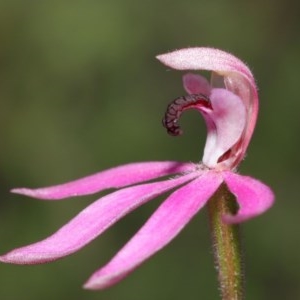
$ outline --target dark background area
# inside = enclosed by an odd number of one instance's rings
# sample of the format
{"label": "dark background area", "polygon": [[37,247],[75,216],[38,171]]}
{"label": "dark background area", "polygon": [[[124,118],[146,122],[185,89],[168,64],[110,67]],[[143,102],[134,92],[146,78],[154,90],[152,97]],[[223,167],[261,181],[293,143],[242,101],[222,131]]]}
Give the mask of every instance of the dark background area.
{"label": "dark background area", "polygon": [[[260,91],[260,112],[257,127],[245,160],[240,167],[239,172],[261,179],[273,188],[276,194],[276,203],[268,213],[242,225],[245,254],[247,299],[300,299],[300,265],[299,252],[300,240],[299,161],[300,131],[299,71],[300,67],[299,10],[295,1],[220,1],[166,1],[158,0],[146,1],[122,0],[108,1],[47,1],[1,0],[0,5],[0,204],[0,253],[42,239],[60,227],[98,196],[51,202],[35,200],[9,193],[10,188],[19,186],[38,187],[67,181],[117,165],[135,161],[164,160],[197,161],[201,160],[206,131],[203,120],[194,112],[185,113],[181,121],[185,134],[179,138],[169,137],[160,123],[167,104],[176,97],[184,94],[181,82],[182,72],[168,71],[155,59],[156,55],[187,46],[210,46],[229,51],[248,63],[255,75]],[[170,299],[218,299],[216,276],[213,266],[206,211],[202,211],[171,244],[144,264],[129,277],[116,286],[104,291],[94,292],[84,290],[80,287],[94,271],[107,262],[144,222],[164,197],[148,204],[131,214],[99,238],[76,254],[50,264],[35,266],[0,265],[0,299],[32,300],[39,299],[101,299],[105,300]]]}

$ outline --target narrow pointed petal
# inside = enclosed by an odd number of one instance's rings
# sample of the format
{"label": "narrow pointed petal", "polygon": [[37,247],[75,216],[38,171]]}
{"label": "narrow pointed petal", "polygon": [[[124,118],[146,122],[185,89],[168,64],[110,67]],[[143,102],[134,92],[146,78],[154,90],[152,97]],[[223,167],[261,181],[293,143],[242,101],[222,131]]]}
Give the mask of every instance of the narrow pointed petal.
{"label": "narrow pointed petal", "polygon": [[229,189],[235,196],[239,206],[238,214],[234,215],[225,215],[223,220],[227,223],[239,223],[247,220],[257,216],[265,212],[273,205],[274,201],[274,195],[271,189],[267,186],[261,182],[257,180],[247,176],[242,176],[229,171],[223,172],[224,180]]}
{"label": "narrow pointed petal", "polygon": [[160,182],[150,183],[126,188],[103,197],[93,203],[86,208],[68,223],[51,236],[41,241],[12,251],[0,257],[0,261],[9,263],[20,264],[36,264],[49,262],[61,258],[77,251],[97,237],[121,218],[139,206],[159,195],[167,191],[192,179],[200,173],[198,171],[178,178]]}
{"label": "narrow pointed petal", "polygon": [[191,73],[186,73],[188,74],[183,75],[183,83],[184,87],[188,94],[200,94],[200,93],[205,95],[208,96],[210,95],[211,88],[210,84],[206,78],[200,75]]}
{"label": "narrow pointed petal", "polygon": [[224,77],[224,83],[227,89],[239,96],[242,100],[246,108],[247,114],[247,122],[244,133],[239,146],[240,150],[239,154],[235,163],[235,167],[242,160],[244,156],[252,135],[256,123],[258,111],[258,93],[254,78],[249,68],[238,58],[226,52],[214,48],[198,47],[188,48],[178,50],[157,56],[157,59],[167,66],[179,70],[206,70],[215,72]]}
{"label": "narrow pointed petal", "polygon": [[19,188],[12,189],[11,192],[45,200],[57,200],[75,196],[79,196],[93,194],[109,188],[118,188],[146,181],[163,176],[185,172],[188,170],[192,170],[194,164],[169,161],[165,161],[161,162],[149,162],[133,163],[120,166],[103,171],[83,178],[66,183],[49,187],[35,189]]}
{"label": "narrow pointed petal", "polygon": [[201,209],[216,190],[223,180],[219,174],[208,171],[190,183],[176,191],[166,200],[162,204],[139,231],[135,235],[106,266],[94,273],[86,283],[84,287],[88,289],[101,289],[106,288],[116,283],[125,277],[143,262],[170,242],[183,228],[197,212]]}

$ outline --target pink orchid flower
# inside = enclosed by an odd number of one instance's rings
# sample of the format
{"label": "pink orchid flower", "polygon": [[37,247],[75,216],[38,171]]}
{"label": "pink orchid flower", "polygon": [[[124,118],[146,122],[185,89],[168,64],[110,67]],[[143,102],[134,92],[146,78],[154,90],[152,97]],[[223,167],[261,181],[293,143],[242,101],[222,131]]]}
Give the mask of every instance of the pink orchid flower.
{"label": "pink orchid flower", "polygon": [[[86,245],[127,214],[143,204],[164,193],[175,189],[124,247],[103,267],[96,271],[83,286],[88,289],[100,289],[108,287],[120,281],[146,260],[169,243],[209,200],[223,182],[236,198],[240,210],[234,215],[223,215],[223,221],[229,224],[239,223],[262,214],[273,204],[274,196],[270,188],[255,179],[237,174],[235,170],[244,156],[255,126],[258,110],[258,96],[254,78],[246,65],[231,54],[213,48],[188,48],[157,56],[162,63],[171,68],[181,70],[204,70],[213,71],[210,84],[203,76],[189,73],[183,76],[183,84],[189,96],[178,98],[169,105],[164,120],[164,125],[170,133],[176,135],[181,132],[177,123],[181,113],[186,109],[191,108],[198,110],[204,117],[208,132],[202,162],[198,164],[170,161],[133,163],[113,168],[78,180],[55,186],[36,189],[16,188],[12,192],[46,200],[54,200],[96,193],[105,189],[114,188],[120,189],[98,199],[87,207],[50,237],[36,243],[16,249],[0,257],[1,262],[20,264],[36,264],[50,262],[74,253]],[[161,181],[146,182],[157,178]]]}

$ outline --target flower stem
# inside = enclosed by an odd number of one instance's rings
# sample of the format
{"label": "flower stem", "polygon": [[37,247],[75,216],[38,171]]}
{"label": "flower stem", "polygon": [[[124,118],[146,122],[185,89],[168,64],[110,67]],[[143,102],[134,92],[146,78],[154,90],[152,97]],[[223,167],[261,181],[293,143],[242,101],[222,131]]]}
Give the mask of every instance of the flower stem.
{"label": "flower stem", "polygon": [[225,184],[222,184],[213,197],[209,200],[208,205],[209,218],[211,230],[214,255],[222,300],[239,300],[244,299],[244,275],[242,262],[241,245],[239,231],[239,225],[235,225],[225,224],[222,220],[222,216],[225,214],[234,214],[238,208],[234,197],[228,190]]}

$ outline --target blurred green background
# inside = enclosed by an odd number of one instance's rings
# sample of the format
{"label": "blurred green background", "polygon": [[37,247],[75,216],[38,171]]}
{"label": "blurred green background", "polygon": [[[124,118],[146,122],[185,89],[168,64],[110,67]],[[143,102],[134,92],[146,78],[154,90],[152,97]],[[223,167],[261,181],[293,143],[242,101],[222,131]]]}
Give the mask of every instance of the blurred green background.
{"label": "blurred green background", "polygon": [[[178,48],[193,46],[212,46],[232,52],[251,65],[260,89],[260,112],[258,124],[246,159],[240,167],[240,172],[260,179],[272,186],[276,194],[276,204],[267,214],[243,225],[245,251],[247,299],[300,299],[300,241],[299,160],[300,105],[298,92],[300,63],[299,10],[295,1],[246,1],[164,0],[138,1],[131,0],[91,1],[44,0],[40,1],[0,0],[0,132],[1,144],[0,167],[1,184],[0,221],[0,248],[1,254],[15,247],[36,241],[55,231],[99,195],[57,202],[38,201],[9,193],[10,188],[18,186],[38,187],[70,180],[113,166],[135,161],[156,160],[200,161],[206,132],[202,119],[194,112],[185,113],[181,121],[186,134],[179,138],[170,138],[160,124],[167,103],[184,93],[181,83],[181,72],[169,71],[157,62],[154,56]],[[0,300],[71,299],[135,300],[140,299],[218,299],[216,276],[212,261],[206,211],[201,212],[169,246],[149,260],[124,281],[109,290],[97,292],[84,291],[81,286],[92,272],[107,262],[114,254],[135,232],[164,198],[162,197],[137,210],[78,253],[51,264],[31,266],[0,265]]]}

